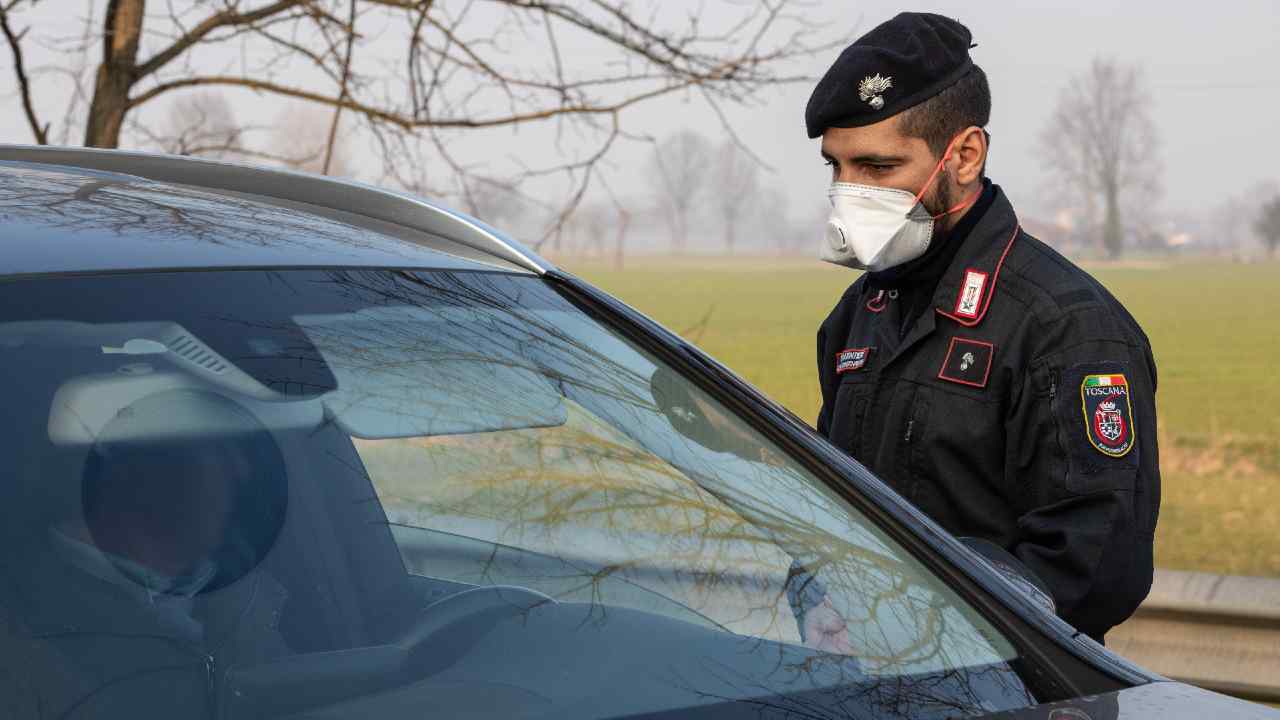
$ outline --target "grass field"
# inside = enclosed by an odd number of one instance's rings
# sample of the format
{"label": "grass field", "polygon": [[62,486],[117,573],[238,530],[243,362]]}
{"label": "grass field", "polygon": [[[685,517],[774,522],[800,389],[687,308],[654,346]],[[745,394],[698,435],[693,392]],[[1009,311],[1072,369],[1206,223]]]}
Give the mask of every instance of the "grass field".
{"label": "grass field", "polygon": [[[1146,330],[1153,346],[1159,371],[1158,403],[1164,496],[1157,536],[1157,562],[1161,567],[1280,577],[1280,361],[1280,264],[1150,263],[1087,268],[1122,300]],[[855,274],[805,259],[635,258],[620,272],[590,261],[561,260],[562,264],[692,340],[799,415],[813,421],[820,402],[815,376],[815,329]]]}

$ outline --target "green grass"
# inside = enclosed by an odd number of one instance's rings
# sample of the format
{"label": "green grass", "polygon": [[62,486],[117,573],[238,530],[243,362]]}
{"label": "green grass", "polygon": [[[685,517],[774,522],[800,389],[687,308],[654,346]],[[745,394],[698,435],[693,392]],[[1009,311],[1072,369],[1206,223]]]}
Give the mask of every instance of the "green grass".
{"label": "green grass", "polygon": [[[1159,372],[1158,404],[1164,497],[1157,535],[1157,563],[1164,567],[1280,577],[1280,364],[1280,263],[1243,265],[1207,262],[1150,263],[1088,268],[1127,306],[1151,338]],[[853,272],[802,259],[724,258],[636,258],[619,272],[599,263],[564,261],[564,265],[692,340],[800,416],[812,421],[821,402],[815,378],[815,330],[846,286],[856,277]]]}

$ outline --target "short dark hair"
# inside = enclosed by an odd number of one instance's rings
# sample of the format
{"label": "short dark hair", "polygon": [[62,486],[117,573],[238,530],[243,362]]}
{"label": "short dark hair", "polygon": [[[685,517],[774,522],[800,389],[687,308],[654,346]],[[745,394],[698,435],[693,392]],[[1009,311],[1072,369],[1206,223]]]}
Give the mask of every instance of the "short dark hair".
{"label": "short dark hair", "polygon": [[935,96],[902,112],[899,127],[904,136],[923,138],[935,156],[941,157],[946,150],[948,143],[960,132],[970,126],[985,128],[989,121],[991,109],[991,96],[987,77],[981,68],[975,65],[960,80]]}

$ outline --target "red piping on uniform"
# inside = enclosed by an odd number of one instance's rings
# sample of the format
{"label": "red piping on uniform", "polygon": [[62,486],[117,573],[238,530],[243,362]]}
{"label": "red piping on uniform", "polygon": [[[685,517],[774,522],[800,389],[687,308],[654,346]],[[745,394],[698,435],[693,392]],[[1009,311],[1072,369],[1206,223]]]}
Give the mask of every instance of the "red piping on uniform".
{"label": "red piping on uniform", "polygon": [[998,262],[990,281],[990,285],[981,311],[975,318],[967,319],[935,307],[937,313],[952,320],[965,327],[973,327],[980,323],[988,310],[995,291],[1003,264],[1020,230],[1020,225],[1017,225]]}

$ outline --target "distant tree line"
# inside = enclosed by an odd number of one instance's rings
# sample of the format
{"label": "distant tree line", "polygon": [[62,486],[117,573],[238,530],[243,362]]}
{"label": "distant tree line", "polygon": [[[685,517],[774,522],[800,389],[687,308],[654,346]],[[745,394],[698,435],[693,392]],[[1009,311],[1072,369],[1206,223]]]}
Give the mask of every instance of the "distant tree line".
{"label": "distant tree line", "polygon": [[1275,258],[1277,247],[1280,247],[1280,192],[1262,206],[1254,225],[1254,230],[1263,243],[1270,257]]}

